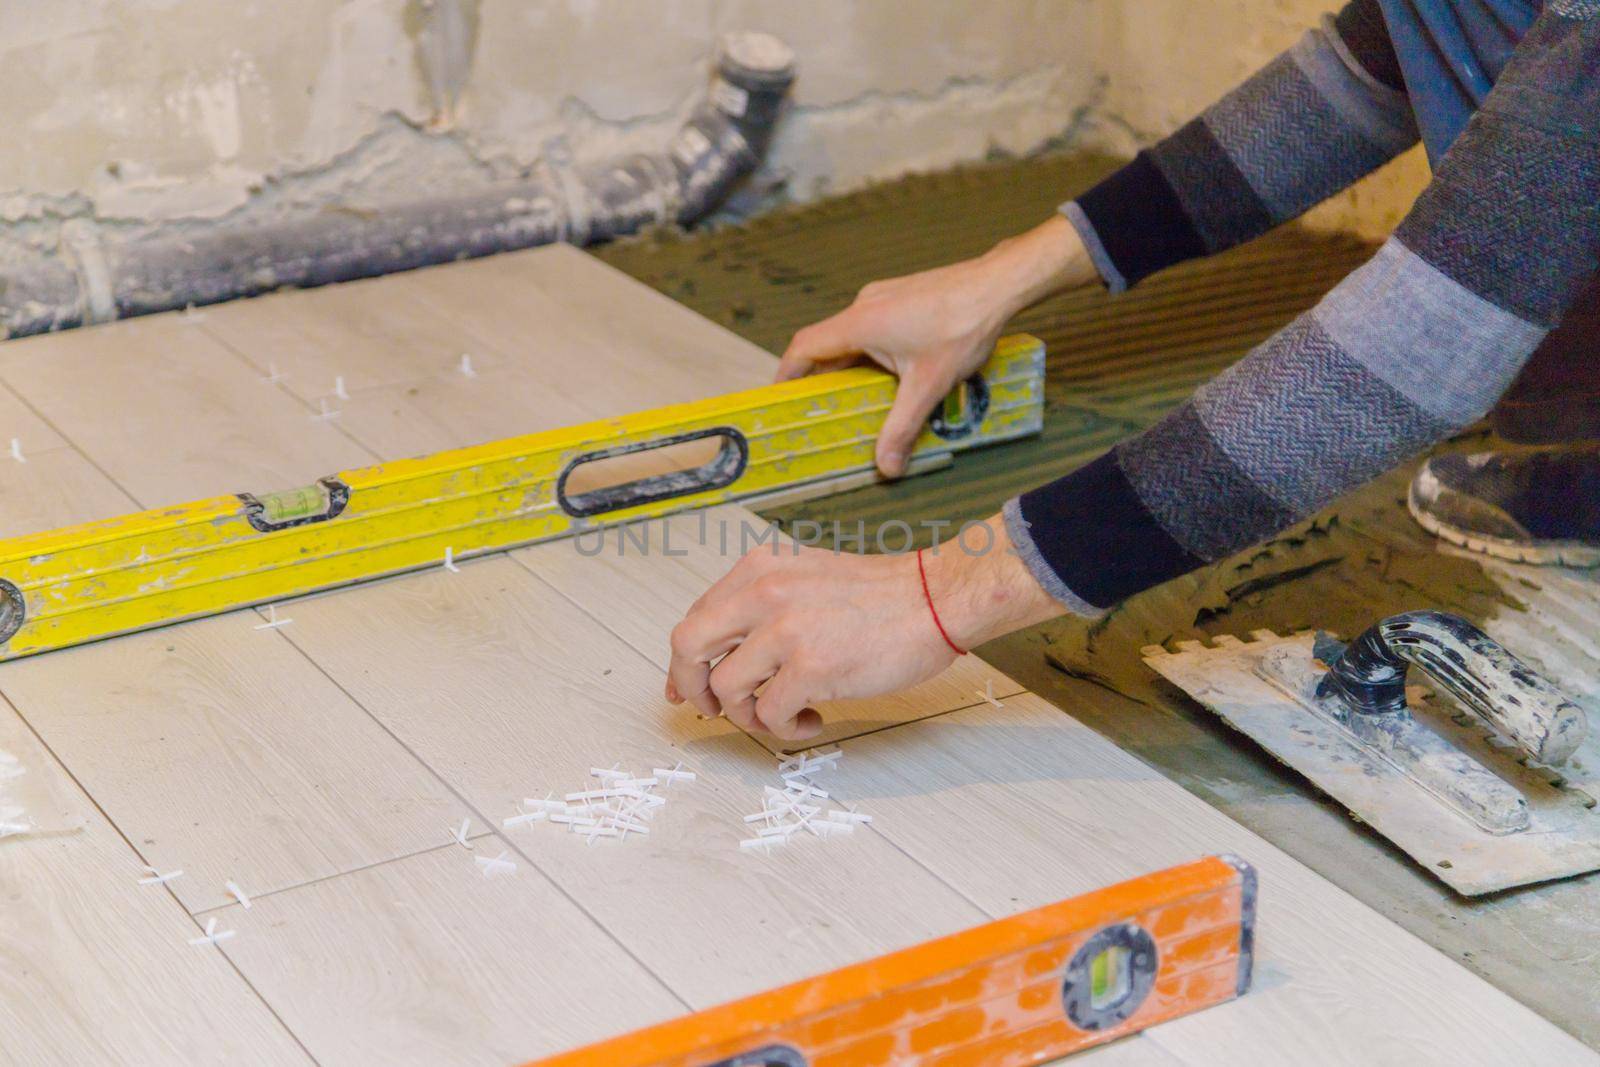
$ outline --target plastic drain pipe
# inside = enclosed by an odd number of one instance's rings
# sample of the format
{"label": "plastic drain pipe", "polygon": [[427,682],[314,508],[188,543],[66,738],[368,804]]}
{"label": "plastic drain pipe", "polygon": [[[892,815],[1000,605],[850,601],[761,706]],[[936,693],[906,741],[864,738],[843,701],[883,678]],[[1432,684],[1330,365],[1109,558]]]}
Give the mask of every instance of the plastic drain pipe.
{"label": "plastic drain pipe", "polygon": [[155,236],[119,245],[101,245],[91,230],[66,228],[62,242],[74,269],[49,272],[53,277],[13,278],[10,295],[0,297],[0,315],[10,336],[218,302],[286,287],[309,287],[561,241],[582,245],[632,233],[649,224],[670,220],[687,227],[706,216],[762,161],[795,70],[793,51],[780,40],[765,34],[745,33],[724,36],[716,75],[707,94],[661,155],[637,154],[578,171],[547,159],[531,179],[462,195],[401,204],[364,214],[334,213],[267,226],[241,227],[194,237]]}

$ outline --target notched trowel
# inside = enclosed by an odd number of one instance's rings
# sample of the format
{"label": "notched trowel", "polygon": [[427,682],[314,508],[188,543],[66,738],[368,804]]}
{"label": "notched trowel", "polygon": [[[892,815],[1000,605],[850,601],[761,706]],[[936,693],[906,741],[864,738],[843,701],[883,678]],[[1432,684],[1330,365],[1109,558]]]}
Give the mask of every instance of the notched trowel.
{"label": "notched trowel", "polygon": [[[1460,893],[1471,895],[1600,869],[1600,741],[1590,732],[1583,709],[1476,627],[1455,615],[1420,610],[1378,622],[1347,645],[1321,633],[1285,637],[1258,630],[1251,641],[1219,636],[1212,648],[1193,641],[1179,642],[1175,653],[1156,645],[1144,649],[1145,662],[1306,777]],[[1433,694],[1405,686],[1409,666],[1418,667],[1434,685]]]}

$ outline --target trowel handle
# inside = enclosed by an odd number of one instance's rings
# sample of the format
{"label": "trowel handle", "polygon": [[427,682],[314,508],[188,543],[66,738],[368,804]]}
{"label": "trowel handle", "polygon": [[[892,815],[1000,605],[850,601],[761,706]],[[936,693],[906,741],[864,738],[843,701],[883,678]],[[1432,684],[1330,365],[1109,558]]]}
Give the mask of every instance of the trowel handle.
{"label": "trowel handle", "polygon": [[1465,619],[1439,611],[1416,611],[1390,617],[1364,631],[1330,666],[1327,686],[1344,698],[1352,711],[1364,714],[1387,714],[1406,710],[1405,683],[1408,663],[1416,665],[1465,706],[1540,762],[1558,763],[1566,759],[1587,736],[1586,714],[1550,683]]}

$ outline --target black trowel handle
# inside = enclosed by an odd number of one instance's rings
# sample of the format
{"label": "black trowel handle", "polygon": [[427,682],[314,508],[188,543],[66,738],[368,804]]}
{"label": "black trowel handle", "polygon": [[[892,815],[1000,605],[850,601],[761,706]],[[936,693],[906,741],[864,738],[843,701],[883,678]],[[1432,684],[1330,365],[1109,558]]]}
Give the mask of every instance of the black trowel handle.
{"label": "black trowel handle", "polygon": [[1390,617],[1362,632],[1330,666],[1321,692],[1340,695],[1354,713],[1382,715],[1406,710],[1405,686],[1407,666],[1415,664],[1464,705],[1539,761],[1556,764],[1570,756],[1587,735],[1587,720],[1582,710],[1550,683],[1465,619],[1442,612],[1416,611]]}

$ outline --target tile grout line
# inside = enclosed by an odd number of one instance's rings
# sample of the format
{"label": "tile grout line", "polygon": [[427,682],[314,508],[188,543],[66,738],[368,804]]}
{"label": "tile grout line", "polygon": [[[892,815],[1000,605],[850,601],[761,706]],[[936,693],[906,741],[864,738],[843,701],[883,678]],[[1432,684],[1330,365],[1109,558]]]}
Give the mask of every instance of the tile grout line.
{"label": "tile grout line", "polygon": [[[803,748],[787,749],[780,753],[769,753],[780,759],[811,751],[826,745],[839,744],[871,736],[890,730],[925,722],[960,712],[987,705],[987,700],[980,699],[973,702],[908,719],[891,722],[860,732],[807,745]],[[1015,692],[995,697],[1001,701],[1028,694],[1030,690],[1022,689]]]}
{"label": "tile grout line", "polygon": [[[69,453],[77,455],[81,458],[85,458],[79,450],[68,441],[56,446],[26,451],[26,458],[30,460],[35,457],[46,456],[51,456],[62,453]],[[115,487],[120,490],[120,486]]]}
{"label": "tile grout line", "polygon": [[693,1006],[641,959],[608,927],[604,924],[517,843],[499,832],[492,819],[486,816],[449,780],[416,752],[292,637],[281,629],[275,632],[355,706],[361,709],[379,729],[431,775],[472,814],[489,827],[489,835],[502,841],[544,879],[556,891],[592,923],[649,977],[688,1011],[694,1011]]}
{"label": "tile grout line", "polygon": [[[258,376],[264,373],[258,365],[229,341],[211,330],[202,320],[196,324],[202,333],[226,350],[247,368]],[[382,455],[335,419],[328,419],[334,430],[368,454],[377,464],[386,461]],[[308,401],[303,399],[285,386],[281,380],[271,384],[293,402],[299,405],[310,417],[319,414]]]}
{"label": "tile grout line", "polygon": [[[603,620],[595,616],[586,608],[521,560],[516,553],[522,549],[518,548],[503,551],[502,553],[537,582],[577,609],[587,618],[594,622],[655,671],[661,673],[664,679],[667,673],[646,653],[613,629]],[[525,548],[535,546],[520,546]],[[556,543],[552,541],[544,544]]]}
{"label": "tile grout line", "polygon": [[[252,904],[311,886],[319,885],[336,879],[407,861],[411,859],[445,849],[461,847],[456,841],[451,840],[344,869],[293,884],[261,892],[252,892],[249,896]],[[242,906],[237,899],[197,910],[191,913],[196,918]],[[491,828],[474,835],[468,835],[468,840],[477,840],[495,835]]]}
{"label": "tile grout line", "polygon": [[[65,443],[65,447],[73,451],[103,477],[114,488],[133,504],[137,511],[148,507],[118,481],[98,462],[64,432],[27,397],[0,373],[0,384],[30,412]],[[57,449],[42,450],[40,454],[61,450]]]}
{"label": "tile grout line", "polygon": [[[144,862],[147,858],[98,800],[91,794],[77,776],[24,714],[18,705],[0,685],[0,699],[13,712],[81,793],[140,862]],[[254,984],[233,959],[217,945],[213,945],[249,991],[314,1065],[321,1063],[266,997]],[[194,924],[196,929],[204,932],[203,926],[177,896],[170,883],[163,882],[162,888],[181,914]]]}

